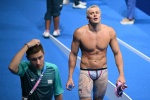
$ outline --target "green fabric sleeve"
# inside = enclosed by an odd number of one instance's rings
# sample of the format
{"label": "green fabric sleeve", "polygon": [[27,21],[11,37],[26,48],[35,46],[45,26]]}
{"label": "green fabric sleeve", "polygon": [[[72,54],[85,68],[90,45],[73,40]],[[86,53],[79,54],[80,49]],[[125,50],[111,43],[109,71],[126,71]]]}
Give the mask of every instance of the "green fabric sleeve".
{"label": "green fabric sleeve", "polygon": [[54,95],[59,95],[63,93],[64,91],[62,87],[61,80],[58,69],[56,65],[54,65],[55,73],[54,86]]}
{"label": "green fabric sleeve", "polygon": [[21,62],[20,63],[18,67],[19,67],[18,73],[15,74],[18,75],[22,77],[26,71],[28,67],[29,63],[30,62],[23,61]]}

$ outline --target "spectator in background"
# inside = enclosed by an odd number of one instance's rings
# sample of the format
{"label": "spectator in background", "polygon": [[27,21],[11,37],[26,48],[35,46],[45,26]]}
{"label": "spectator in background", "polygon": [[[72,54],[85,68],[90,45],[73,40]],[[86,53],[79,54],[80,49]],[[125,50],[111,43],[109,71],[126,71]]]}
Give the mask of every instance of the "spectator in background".
{"label": "spectator in background", "polygon": [[124,24],[134,24],[135,20],[134,16],[135,18],[134,14],[135,15],[136,1],[137,0],[125,0],[127,7],[127,13],[126,18],[122,19],[123,20],[119,23],[126,25]]}
{"label": "spectator in background", "polygon": [[74,0],[73,7],[73,8],[77,8],[82,9],[86,8],[86,2],[83,2],[79,0]]}
{"label": "spectator in background", "polygon": [[46,0],[47,8],[47,10],[44,18],[45,20],[45,30],[43,34],[44,37],[46,38],[50,36],[50,31],[51,17],[53,17],[54,27],[53,37],[54,36],[59,36],[60,34],[59,24],[60,16],[59,18],[60,14],[63,4],[63,0]]}

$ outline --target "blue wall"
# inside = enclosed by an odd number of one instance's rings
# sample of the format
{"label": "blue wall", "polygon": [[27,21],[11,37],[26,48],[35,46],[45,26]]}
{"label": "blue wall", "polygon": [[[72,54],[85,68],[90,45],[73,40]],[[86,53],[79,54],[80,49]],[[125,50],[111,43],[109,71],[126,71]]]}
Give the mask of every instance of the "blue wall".
{"label": "blue wall", "polygon": [[147,14],[150,15],[150,0],[137,0],[137,5],[136,3],[137,7],[138,8]]}

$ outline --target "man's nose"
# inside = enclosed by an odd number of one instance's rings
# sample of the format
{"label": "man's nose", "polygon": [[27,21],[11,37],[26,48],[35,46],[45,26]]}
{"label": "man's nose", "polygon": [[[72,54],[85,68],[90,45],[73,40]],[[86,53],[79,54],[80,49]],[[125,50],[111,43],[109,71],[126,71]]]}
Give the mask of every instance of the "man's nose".
{"label": "man's nose", "polygon": [[38,58],[37,60],[37,64],[40,64],[40,60]]}
{"label": "man's nose", "polygon": [[95,14],[94,12],[94,16],[97,16],[96,12]]}

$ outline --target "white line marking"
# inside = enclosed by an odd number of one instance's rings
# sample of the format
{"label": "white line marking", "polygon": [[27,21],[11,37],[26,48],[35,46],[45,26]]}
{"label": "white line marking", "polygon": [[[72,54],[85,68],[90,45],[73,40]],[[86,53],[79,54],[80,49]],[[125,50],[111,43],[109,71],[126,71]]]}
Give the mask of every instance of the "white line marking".
{"label": "white line marking", "polygon": [[150,62],[150,58],[136,49],[124,42],[118,38],[117,37],[118,42],[125,47],[130,50],[144,59],[149,62]]}

